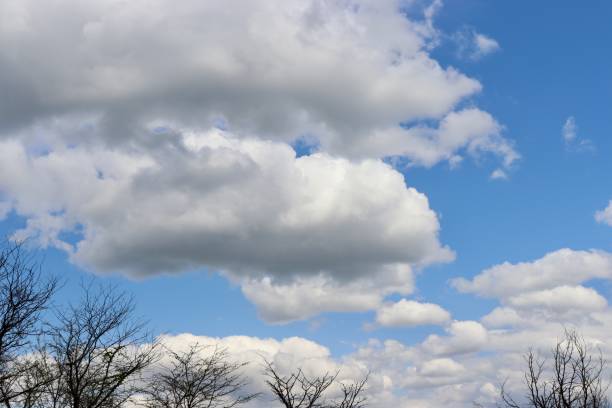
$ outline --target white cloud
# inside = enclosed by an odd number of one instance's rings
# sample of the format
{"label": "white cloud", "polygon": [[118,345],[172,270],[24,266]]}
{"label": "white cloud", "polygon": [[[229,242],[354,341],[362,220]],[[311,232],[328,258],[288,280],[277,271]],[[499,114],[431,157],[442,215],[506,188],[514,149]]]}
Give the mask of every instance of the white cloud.
{"label": "white cloud", "polygon": [[500,48],[499,43],[494,39],[483,34],[477,33],[474,38],[478,56],[484,56],[499,50]]}
{"label": "white cloud", "polygon": [[477,377],[483,381],[478,399],[495,401],[494,393],[486,395],[485,378],[493,384],[507,381],[506,386],[515,396],[524,393],[523,373],[525,368],[524,353],[530,348],[543,356],[548,356],[552,347],[563,335],[564,329],[575,329],[582,334],[594,350],[600,349],[606,359],[612,350],[608,342],[612,314],[606,299],[594,289],[579,284],[596,279],[610,279],[612,275],[612,255],[603,251],[577,251],[563,249],[548,254],[535,261],[512,264],[506,263],[489,268],[469,281],[464,279],[455,280],[454,285],[461,291],[498,298],[502,304],[480,319],[487,330],[487,341],[481,349],[485,354],[481,357],[473,357],[468,360],[458,360],[469,371],[478,371]]}
{"label": "white cloud", "polygon": [[519,315],[516,310],[508,307],[496,307],[495,309],[486,315],[481,319],[482,323],[488,328],[500,328],[510,326],[514,326],[518,325],[524,321]]}
{"label": "white cloud", "polygon": [[[424,195],[406,186],[401,174],[379,160],[388,156],[405,158],[409,164],[430,167],[444,160],[456,165],[463,157],[496,156],[505,170],[520,157],[495,117],[477,108],[459,108],[483,86],[452,67],[441,66],[429,53],[441,38],[432,21],[442,2],[414,4],[409,18],[403,0],[291,1],[280,2],[227,0],[199,1],[141,0],[57,1],[52,4],[26,0],[16,3],[0,2],[0,86],[9,97],[0,100],[0,188],[3,216],[13,209],[27,221],[15,237],[35,237],[39,243],[63,248],[78,265],[103,273],[119,272],[137,278],[198,268],[215,269],[236,282],[268,321],[285,321],[312,316],[320,312],[377,309],[388,294],[408,295],[412,290],[414,269],[453,259],[453,253],[438,241],[439,222]],[[302,138],[317,142],[319,153],[297,159],[288,143]],[[75,232],[68,243],[63,233]],[[336,296],[350,288],[351,296]]]}
{"label": "white cloud", "polygon": [[[125,152],[85,147],[55,147],[41,155],[14,141],[0,142],[0,189],[12,198],[16,212],[28,219],[26,228],[18,235],[37,237],[41,243],[67,249],[76,263],[102,273],[121,272],[136,278],[200,268],[217,270],[241,284],[247,297],[259,305],[264,318],[285,321],[308,316],[327,310],[365,310],[378,307],[385,295],[392,293],[409,294],[412,289],[412,268],[451,260],[454,254],[438,242],[439,223],[425,196],[406,186],[402,175],[380,160],[349,161],[322,153],[296,158],[294,151],[286,144],[233,137],[230,133],[214,129],[208,131],[166,130],[172,141],[153,148]],[[79,231],[82,235],[74,247],[60,238],[63,231]],[[350,288],[352,296],[336,296]]]}
{"label": "white cloud", "polygon": [[564,123],[561,133],[565,143],[567,149],[580,152],[593,151],[594,149],[593,143],[588,139],[578,137],[578,127],[574,116],[569,116]]}
{"label": "white cloud", "polygon": [[447,323],[451,318],[450,313],[438,305],[430,303],[422,303],[405,299],[401,299],[400,301],[382,306],[377,310],[376,321],[379,325],[389,327],[407,327],[432,324],[435,325],[441,325]]}
{"label": "white cloud", "polygon": [[[299,368],[310,376],[339,372],[338,381],[349,382],[361,378],[369,372],[368,386],[365,390],[368,406],[373,408],[400,407],[422,407],[433,408],[445,403],[459,407],[469,407],[474,399],[486,394],[481,391],[485,376],[490,373],[475,365],[473,360],[460,361],[447,357],[442,358],[419,354],[416,348],[406,346],[396,341],[381,342],[372,340],[352,353],[342,356],[334,357],[327,348],[307,339],[294,337],[279,340],[244,336],[235,336],[220,338],[192,335],[187,333],[173,336],[167,335],[160,338],[164,345],[175,351],[187,350],[188,345],[214,346],[209,349],[204,349],[203,353],[210,352],[216,346],[226,350],[230,358],[239,362],[247,361],[251,363],[244,368],[244,374],[251,380],[247,391],[263,393],[261,397],[248,404],[248,408],[267,408],[273,398],[264,381],[261,362],[264,358],[273,363],[280,373],[285,375]],[[328,390],[327,397],[334,397],[340,391],[337,385]],[[449,388],[456,391],[449,395]]]}
{"label": "white cloud", "polygon": [[463,366],[452,359],[446,358],[440,358],[427,361],[421,365],[419,370],[420,374],[430,377],[442,377],[453,376],[466,370]]}
{"label": "white cloud", "polygon": [[257,306],[260,316],[267,321],[280,323],[303,318],[311,317],[326,311],[349,312],[373,310],[380,307],[385,296],[392,294],[410,294],[413,290],[413,274],[409,265],[405,264],[385,266],[376,271],[376,276],[373,280],[371,275],[357,277],[347,282],[340,281],[332,276],[321,275],[309,277],[298,277],[288,282],[276,282],[269,277],[265,277],[257,279],[242,279],[241,284],[244,295]]}
{"label": "white cloud", "polygon": [[507,173],[503,170],[498,168],[491,173],[490,178],[493,180],[504,180],[508,179],[508,177]]}
{"label": "white cloud", "polygon": [[524,309],[531,309],[541,307],[553,310],[559,313],[574,311],[582,312],[599,311],[604,310],[607,306],[607,301],[593,289],[580,286],[571,286],[564,285],[549,289],[523,293],[509,297],[507,303],[512,307]]}
{"label": "white cloud", "polygon": [[451,36],[458,48],[458,57],[476,61],[501,49],[499,43],[494,39],[484,34],[477,32],[474,28],[466,27]]}
{"label": "white cloud", "polygon": [[460,292],[473,293],[486,297],[497,297],[502,299],[527,292],[546,289],[551,289],[563,285],[576,285],[597,278],[612,278],[612,254],[604,251],[595,250],[585,251],[576,251],[569,249],[562,249],[550,253],[535,261],[512,264],[507,262],[487,269],[482,272],[471,280],[460,278],[454,280],[453,284]]}
{"label": "white cloud", "polygon": [[[264,394],[247,405],[250,408],[262,408],[268,406],[273,397],[269,392],[263,373],[263,364],[265,360],[272,363],[282,376],[301,368],[307,376],[318,376],[327,373],[335,373],[339,370],[338,381],[347,381],[361,379],[366,373],[365,369],[356,362],[343,363],[332,358],[328,349],[315,342],[303,338],[293,337],[277,340],[269,338],[265,339],[247,336],[234,336],[219,338],[200,336],[185,333],[173,336],[168,335],[160,337],[160,341],[171,350],[179,352],[188,350],[190,346],[197,344],[202,347],[202,354],[211,353],[216,347],[225,350],[230,359],[237,362],[245,362],[250,363],[241,371],[249,382],[245,391]],[[379,379],[374,373],[370,392],[374,393],[379,392],[377,385]],[[338,391],[336,385],[326,394],[333,397]]]}
{"label": "white cloud", "polygon": [[[64,249],[78,265],[103,273],[119,272],[136,278],[200,268],[219,271],[237,283],[266,320],[278,322],[308,317],[327,310],[344,311],[378,309],[388,294],[408,295],[413,289],[413,269],[453,259],[453,253],[438,241],[439,222],[424,195],[406,186],[402,175],[379,159],[399,156],[409,164],[430,167],[444,160],[456,165],[463,157],[496,156],[504,170],[520,158],[497,119],[476,107],[459,108],[483,86],[452,67],[442,66],[429,54],[441,38],[432,21],[442,2],[414,5],[408,18],[403,0],[302,1],[232,0],[195,1],[143,0],[57,1],[52,4],[26,0],[16,3],[0,2],[0,86],[10,97],[0,100],[0,188],[3,216],[13,209],[27,221],[15,237],[35,237],[39,243]],[[320,153],[297,159],[288,144],[301,137],[316,142]],[[64,232],[74,233],[68,243]],[[351,289],[351,296],[337,296]]]}
{"label": "white cloud", "polygon": [[473,352],[478,351],[486,345],[488,340],[487,330],[479,322],[473,321],[455,321],[447,328],[448,336],[443,337],[438,335],[432,334],[423,342],[422,347],[425,351],[434,355],[453,355]]}
{"label": "white cloud", "polygon": [[[385,408],[390,406],[435,408],[444,405],[462,408],[472,407],[474,401],[489,405],[496,401],[499,390],[498,385],[507,380],[508,389],[518,395],[522,394],[523,388],[524,353],[532,346],[536,352],[546,355],[563,334],[564,326],[538,317],[531,324],[499,330],[487,329],[475,321],[454,321],[446,330],[445,334],[429,336],[423,343],[411,345],[394,340],[383,341],[372,339],[352,352],[341,356],[333,356],[327,348],[307,339],[294,337],[280,340],[241,336],[214,338],[189,335],[167,336],[163,340],[173,348],[182,347],[194,342],[204,345],[218,345],[228,349],[231,356],[239,361],[250,361],[247,373],[253,382],[251,390],[267,392],[261,377],[261,367],[258,363],[264,357],[272,361],[285,373],[300,367],[313,376],[340,369],[341,380],[350,380],[370,372],[370,381],[367,389],[368,405],[374,408]],[[605,359],[611,357],[612,347],[608,342],[612,320],[612,314],[608,309],[603,312],[597,312],[592,320],[583,320],[565,327],[575,327],[583,334],[590,346],[600,348]],[[252,408],[270,405],[266,393],[263,398],[253,404]]]}
{"label": "white cloud", "polygon": [[407,345],[394,340],[380,341],[372,340],[350,357],[361,361],[373,371],[389,377],[395,395],[404,395],[403,403],[426,407],[450,406],[466,408],[477,402],[485,406],[494,405],[498,397],[499,387],[495,385],[506,381],[507,390],[520,397],[524,391],[523,375],[525,368],[524,354],[531,348],[542,356],[548,356],[551,349],[562,336],[565,329],[575,329],[582,334],[595,353],[601,350],[603,357],[608,360],[612,357],[612,345],[609,340],[612,323],[612,312],[605,298],[593,289],[579,284],[598,278],[610,279],[610,255],[602,251],[576,251],[564,249],[546,255],[540,259],[529,262],[497,265],[484,271],[472,280],[455,281],[455,285],[469,292],[498,298],[502,303],[479,321],[454,321],[446,327],[444,333],[431,334],[420,344]]}
{"label": "white cloud", "polygon": [[597,211],[595,214],[595,220],[600,223],[606,224],[612,226],[612,199],[608,204],[608,205],[605,209]]}
{"label": "white cloud", "polygon": [[487,153],[493,154],[501,158],[503,166],[507,168],[520,158],[520,154],[516,152],[511,142],[502,137],[503,128],[491,115],[476,108],[471,108],[449,113],[441,120],[437,128],[432,128],[425,126],[418,126],[407,129],[395,128],[384,129],[373,133],[368,137],[355,141],[349,154],[359,156],[362,151],[380,157],[397,155],[408,158],[411,164],[430,167],[442,161],[449,161],[452,167],[457,164],[460,159],[459,153],[475,157]]}
{"label": "white cloud", "polygon": [[577,135],[577,127],[575,119],[572,115],[566,119],[566,120],[563,126],[562,131],[562,136],[566,143],[570,143],[574,141],[576,139]]}
{"label": "white cloud", "polygon": [[[28,0],[15,4],[2,2],[0,12],[6,22],[0,31],[0,84],[11,97],[0,103],[0,121],[6,129],[28,125],[45,118],[72,113],[95,112],[103,117],[104,128],[94,136],[118,147],[142,139],[142,124],[159,118],[180,123],[180,127],[205,127],[221,118],[235,134],[289,142],[305,134],[318,138],[322,149],[339,155],[358,157],[379,157],[383,155],[407,155],[413,163],[429,165],[452,157],[453,150],[474,149],[499,155],[504,163],[517,155],[501,135],[494,119],[486,118],[487,129],[472,129],[465,123],[457,130],[457,140],[445,133],[446,122],[460,102],[480,91],[481,84],[450,67],[443,67],[428,54],[439,36],[431,21],[441,2],[435,2],[419,17],[407,18],[399,0],[350,0],[346,1],[288,0],[283,2],[226,0],[201,1],[133,0],[128,7],[120,0],[103,0],[85,3],[75,0],[60,0],[51,4]],[[439,127],[427,128],[419,123],[424,119],[443,120]],[[399,123],[414,123],[410,130],[401,129]]]}

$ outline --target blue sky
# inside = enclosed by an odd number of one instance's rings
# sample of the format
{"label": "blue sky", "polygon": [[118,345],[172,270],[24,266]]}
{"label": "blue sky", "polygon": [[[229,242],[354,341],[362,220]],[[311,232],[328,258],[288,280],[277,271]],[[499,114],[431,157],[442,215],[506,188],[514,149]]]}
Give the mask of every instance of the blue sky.
{"label": "blue sky", "polygon": [[[188,2],[175,11],[164,1],[139,1],[126,11],[116,0],[93,1],[84,6],[65,0],[54,10],[35,10],[35,2],[0,1],[0,23],[0,88],[6,97],[0,109],[0,233],[10,239],[28,239],[28,246],[43,258],[45,270],[66,279],[56,302],[75,300],[79,281],[94,274],[132,293],[142,314],[157,334],[216,337],[230,345],[228,335],[256,339],[297,337],[328,349],[332,361],[357,361],[395,384],[373,396],[376,405],[413,402],[425,406],[490,401],[501,378],[515,375],[485,365],[482,355],[510,361],[538,339],[544,349],[566,325],[574,325],[609,352],[612,287],[612,209],[595,219],[611,200],[612,58],[610,51],[612,4],[602,1],[489,2],[473,0],[436,2],[366,1],[288,2],[280,12],[266,0],[242,8],[238,2],[211,2],[207,8]],[[402,368],[385,368],[385,358],[403,352]],[[425,378],[431,364],[449,367],[444,374]],[[448,401],[449,386],[464,390]],[[384,323],[381,316],[388,311],[392,323]],[[290,157],[292,145],[303,158]],[[426,203],[408,191],[414,187]]]}

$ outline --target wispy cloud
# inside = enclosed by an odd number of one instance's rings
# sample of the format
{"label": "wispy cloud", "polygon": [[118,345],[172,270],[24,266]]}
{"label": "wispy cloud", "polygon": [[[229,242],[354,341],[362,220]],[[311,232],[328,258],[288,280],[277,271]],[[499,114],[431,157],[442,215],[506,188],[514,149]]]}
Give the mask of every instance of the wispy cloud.
{"label": "wispy cloud", "polygon": [[476,48],[476,53],[475,55],[479,57],[484,56],[499,50],[500,48],[499,43],[494,39],[483,34],[475,34],[474,40]]}
{"label": "wispy cloud", "polygon": [[566,120],[562,128],[562,135],[566,143],[571,143],[576,139],[577,135],[577,127],[575,119],[572,115],[566,119]]}
{"label": "wispy cloud", "polygon": [[507,173],[503,170],[498,168],[491,173],[490,178],[492,180],[504,180],[508,179],[508,177]]}
{"label": "wispy cloud", "polygon": [[453,35],[453,41],[457,44],[458,52],[458,56],[463,59],[478,60],[501,49],[498,41],[484,34],[478,32],[471,28],[465,28]]}
{"label": "wispy cloud", "polygon": [[591,151],[595,149],[592,143],[589,139],[580,138],[578,134],[578,126],[576,120],[574,116],[569,116],[565,121],[562,127],[561,133],[567,149],[575,151]]}

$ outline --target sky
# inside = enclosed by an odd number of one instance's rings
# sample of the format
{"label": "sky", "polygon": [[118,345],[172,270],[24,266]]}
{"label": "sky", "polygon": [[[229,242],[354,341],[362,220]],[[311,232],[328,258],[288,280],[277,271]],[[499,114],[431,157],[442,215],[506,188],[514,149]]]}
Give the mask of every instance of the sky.
{"label": "sky", "polygon": [[510,388],[520,390],[522,355],[530,346],[546,352],[567,327],[576,327],[590,343],[612,357],[612,187],[610,183],[612,140],[612,56],[610,52],[612,5],[608,2],[537,1],[299,0],[274,1],[62,0],[48,2],[0,0],[0,234],[10,240],[24,241],[44,262],[45,272],[64,278],[56,303],[77,301],[79,281],[95,276],[133,294],[138,312],[149,320],[152,330],[178,348],[194,341],[221,344],[237,356],[253,359],[262,352],[286,370],[300,365],[315,373],[338,369],[346,379],[370,370],[369,400],[372,407],[464,407],[495,402],[500,383],[507,379]]}

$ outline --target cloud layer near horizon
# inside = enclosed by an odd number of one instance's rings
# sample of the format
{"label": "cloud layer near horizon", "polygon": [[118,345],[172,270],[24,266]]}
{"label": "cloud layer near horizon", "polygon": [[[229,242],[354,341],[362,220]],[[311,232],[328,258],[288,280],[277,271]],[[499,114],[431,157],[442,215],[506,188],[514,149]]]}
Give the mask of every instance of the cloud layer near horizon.
{"label": "cloud layer near horizon", "polygon": [[[378,313],[378,323],[387,326],[408,326],[416,324],[439,324],[443,326],[442,332],[426,336],[423,340],[410,345],[396,340],[371,340],[366,344],[356,346],[354,351],[342,356],[333,357],[327,348],[303,338],[277,340],[248,337],[206,338],[189,335],[164,338],[177,348],[194,341],[220,345],[237,354],[235,358],[256,361],[264,356],[286,373],[303,366],[311,376],[340,370],[342,380],[348,381],[360,378],[366,370],[370,372],[370,386],[367,391],[369,407],[380,408],[391,406],[431,408],[442,406],[471,407],[475,402],[492,407],[498,399],[500,385],[504,383],[507,391],[520,398],[523,392],[524,353],[531,348],[541,356],[546,356],[562,335],[564,329],[578,329],[593,352],[601,351],[605,359],[612,358],[612,347],[608,341],[612,313],[605,299],[592,285],[594,281],[604,279],[609,282],[612,277],[612,254],[602,251],[583,251],[560,249],[533,261],[495,265],[483,271],[471,280],[458,280],[453,283],[458,289],[497,298],[501,305],[479,320],[454,320],[439,306],[404,300],[386,304]],[[257,383],[261,369],[250,367],[248,373],[255,381],[254,390],[266,392],[265,386]],[[492,291],[489,283],[499,282],[500,289]]]}

